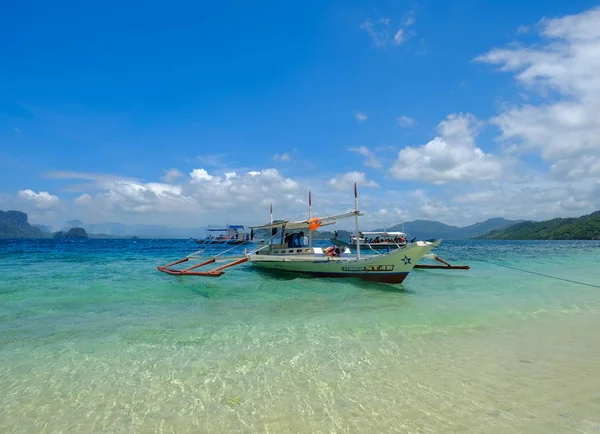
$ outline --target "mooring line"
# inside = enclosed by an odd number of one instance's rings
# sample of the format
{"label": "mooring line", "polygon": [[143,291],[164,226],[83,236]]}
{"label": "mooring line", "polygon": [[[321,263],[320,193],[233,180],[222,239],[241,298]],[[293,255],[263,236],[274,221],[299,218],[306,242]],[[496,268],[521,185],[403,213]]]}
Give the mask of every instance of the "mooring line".
{"label": "mooring line", "polygon": [[600,288],[600,285],[597,285],[589,283],[563,278],[546,274],[528,270],[523,269],[503,264],[493,262],[482,259],[479,259],[479,261],[485,262],[490,264],[515,270],[545,277],[558,280],[564,281],[572,283],[596,288]]}

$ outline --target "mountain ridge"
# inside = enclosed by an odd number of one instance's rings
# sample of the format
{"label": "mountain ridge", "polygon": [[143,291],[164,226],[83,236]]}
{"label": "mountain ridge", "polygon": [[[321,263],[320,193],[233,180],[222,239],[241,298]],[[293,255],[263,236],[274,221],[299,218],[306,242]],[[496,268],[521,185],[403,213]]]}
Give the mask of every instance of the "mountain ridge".
{"label": "mountain ridge", "polygon": [[[512,220],[496,217],[462,227],[449,225],[438,221],[426,220],[417,220],[401,223],[385,229],[388,231],[404,231],[412,237],[419,239],[444,238],[445,239],[470,239],[487,233],[491,231],[505,228],[522,222],[525,220]],[[381,228],[373,231],[384,231]]]}
{"label": "mountain ridge", "polygon": [[481,239],[516,240],[595,240],[600,239],[600,210],[593,212],[593,213],[573,218],[557,218],[538,222],[526,221],[501,229],[493,230],[476,238]]}

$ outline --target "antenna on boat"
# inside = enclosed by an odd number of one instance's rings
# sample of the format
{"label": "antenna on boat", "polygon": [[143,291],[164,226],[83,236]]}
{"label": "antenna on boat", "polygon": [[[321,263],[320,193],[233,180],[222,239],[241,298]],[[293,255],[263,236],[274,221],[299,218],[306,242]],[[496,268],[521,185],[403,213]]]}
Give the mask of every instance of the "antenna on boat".
{"label": "antenna on boat", "polygon": [[273,207],[271,202],[270,207],[270,224],[274,223],[273,222]]}
{"label": "antenna on boat", "polygon": [[[312,202],[311,191],[309,190],[308,202],[309,208],[309,215],[308,217],[309,223],[312,218]],[[309,243],[309,248],[312,249],[312,229],[311,231],[309,227],[308,233]]]}
{"label": "antenna on boat", "polygon": [[357,185],[355,181],[354,186],[355,207],[355,211],[356,233],[356,237],[357,257],[357,261],[360,260],[360,246],[359,217],[358,200]]}

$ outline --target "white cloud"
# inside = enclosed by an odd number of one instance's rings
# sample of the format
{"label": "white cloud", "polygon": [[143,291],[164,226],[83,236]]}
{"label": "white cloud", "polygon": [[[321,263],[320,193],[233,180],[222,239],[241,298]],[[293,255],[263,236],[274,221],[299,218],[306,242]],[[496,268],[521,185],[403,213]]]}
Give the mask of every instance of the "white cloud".
{"label": "white cloud", "polygon": [[227,156],[224,154],[214,154],[212,155],[202,155],[195,157],[198,161],[207,166],[209,166],[221,168],[227,166],[222,160]]}
{"label": "white cloud", "polygon": [[41,191],[37,193],[30,189],[20,190],[17,195],[21,199],[35,203],[35,208],[42,210],[47,210],[55,207],[59,205],[60,201],[58,197],[49,193],[45,191]]}
{"label": "white cloud", "polygon": [[451,201],[461,205],[461,210],[469,210],[480,219],[502,216],[506,218],[542,220],[558,217],[566,217],[579,216],[600,208],[600,198],[598,187],[593,185],[583,186],[575,186],[559,182],[554,182],[540,179],[525,185],[511,184],[505,183],[493,185],[488,185],[482,189],[455,195]]}
{"label": "white cloud", "polygon": [[342,191],[346,190],[350,191],[353,187],[354,183],[357,183],[358,186],[367,187],[378,187],[377,183],[371,180],[367,180],[365,173],[361,172],[349,172],[329,180],[329,185],[338,191]]}
{"label": "white cloud", "polygon": [[375,168],[381,168],[382,166],[381,160],[377,157],[375,153],[363,145],[359,147],[351,148],[349,150],[359,155],[366,157],[365,162],[365,166]]}
{"label": "white cloud", "polygon": [[374,22],[369,19],[362,23],[360,27],[363,30],[370,36],[372,40],[374,45],[379,48],[383,48],[387,45],[389,38],[389,28],[390,18],[381,17],[378,21]]}
{"label": "white cloud", "polygon": [[191,173],[190,171],[190,176],[192,180],[193,183],[197,182],[208,181],[212,180],[214,177],[208,173],[205,169],[201,168],[199,169],[193,169]]}
{"label": "white cloud", "polygon": [[416,124],[415,120],[407,116],[401,115],[403,116],[398,117],[397,120],[398,125],[403,128],[410,128]]}
{"label": "white cloud", "polygon": [[164,173],[163,177],[162,175],[162,180],[167,183],[171,183],[184,176],[180,171],[174,168],[170,169],[163,169]]}
{"label": "white cloud", "polygon": [[600,156],[600,118],[598,114],[600,110],[600,60],[600,8],[595,8],[578,14],[552,19],[542,19],[537,27],[544,43],[531,46],[514,46],[494,49],[475,59],[480,62],[500,65],[500,71],[515,73],[516,80],[530,92],[536,92],[544,102],[538,105],[526,104],[512,106],[492,119],[492,123],[497,124],[502,131],[501,139],[512,144],[516,143],[526,152],[540,152],[544,159],[552,163],[551,176],[558,176],[586,178],[598,176],[596,161]]}
{"label": "white cloud", "polygon": [[405,39],[405,36],[404,29],[400,28],[401,29],[398,29],[394,36],[394,43],[395,45],[399,45],[403,43]]}
{"label": "white cloud", "polygon": [[374,45],[378,48],[386,48],[390,42],[396,46],[400,45],[406,40],[407,36],[411,36],[415,33],[413,32],[409,35],[407,35],[406,29],[414,24],[415,20],[414,16],[415,14],[414,9],[407,13],[405,19],[401,20],[401,25],[394,30],[392,30],[391,24],[392,20],[389,18],[383,17],[376,21],[369,19],[365,20],[360,27],[363,30],[371,37]]}
{"label": "white cloud", "polygon": [[365,114],[367,113],[359,112],[355,114],[356,119],[360,122],[363,122],[367,120],[368,118],[369,117]]}
{"label": "white cloud", "polygon": [[89,205],[92,201],[92,197],[88,194],[83,194],[81,195],[75,199],[75,203],[82,206]]}
{"label": "white cloud", "polygon": [[17,133],[21,133],[21,131],[18,127],[14,127],[13,130]]}
{"label": "white cloud", "polygon": [[551,165],[549,172],[549,178],[557,180],[568,180],[572,181],[583,180],[589,178],[600,178],[600,158],[596,155],[587,155],[576,158],[565,158]]}
{"label": "white cloud", "polygon": [[429,183],[440,184],[451,181],[469,181],[486,180],[498,178],[502,173],[502,164],[498,157],[486,153],[475,145],[475,138],[478,128],[478,123],[472,114],[460,115],[450,115],[438,125],[438,136],[423,146],[417,147],[405,147],[399,153],[396,161],[389,171],[396,179],[411,179]]}
{"label": "white cloud", "polygon": [[291,155],[288,153],[280,153],[282,154],[277,153],[273,155],[273,159],[276,161],[287,162],[291,161]]}
{"label": "white cloud", "polygon": [[257,215],[262,215],[264,211],[260,204],[266,201],[281,204],[284,211],[294,208],[296,195],[299,191],[298,182],[284,177],[275,169],[270,168],[259,171],[252,171],[240,176],[235,172],[226,172],[223,177],[211,174],[205,169],[200,168],[190,171],[190,177],[177,184],[116,181],[92,196],[85,194],[77,198],[75,202],[80,205],[86,205],[86,208],[95,210],[94,219],[105,220],[111,216],[146,215],[162,222],[174,220],[180,226],[182,221],[190,220],[196,225],[215,216],[222,219],[232,212],[242,212],[245,220]]}
{"label": "white cloud", "polygon": [[65,171],[52,171],[43,175],[47,178],[56,179],[76,179],[94,181],[112,181],[116,180],[133,181],[137,180],[137,178],[131,177],[126,177],[118,175],[106,173],[85,172]]}
{"label": "white cloud", "polygon": [[458,195],[454,197],[454,201],[458,203],[475,203],[488,202],[494,200],[495,192],[491,190],[485,190],[481,191],[477,191],[465,194]]}

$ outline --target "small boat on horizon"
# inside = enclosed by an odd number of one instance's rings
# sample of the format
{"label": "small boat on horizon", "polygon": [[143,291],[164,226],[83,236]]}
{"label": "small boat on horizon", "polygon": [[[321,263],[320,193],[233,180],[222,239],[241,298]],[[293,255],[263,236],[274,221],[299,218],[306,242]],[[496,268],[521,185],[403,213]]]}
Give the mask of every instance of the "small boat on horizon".
{"label": "small boat on horizon", "polygon": [[243,244],[251,241],[251,235],[243,225],[227,225],[223,228],[210,228],[206,229],[210,234],[203,238],[198,239],[194,238],[192,239],[198,244],[204,245],[215,244],[223,244],[230,245]]}

